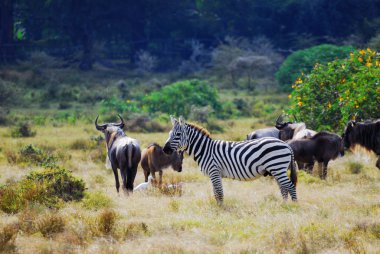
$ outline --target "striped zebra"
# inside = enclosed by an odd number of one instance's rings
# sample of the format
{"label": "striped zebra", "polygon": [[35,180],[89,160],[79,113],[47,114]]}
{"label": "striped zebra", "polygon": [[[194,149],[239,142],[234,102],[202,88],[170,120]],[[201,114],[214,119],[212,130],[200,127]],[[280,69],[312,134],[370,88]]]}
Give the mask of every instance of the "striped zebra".
{"label": "striped zebra", "polygon": [[[213,187],[215,198],[220,205],[223,201],[223,195],[222,178],[224,177],[241,180],[247,180],[264,175],[272,175],[276,180],[280,188],[282,196],[286,201],[289,192],[293,201],[297,201],[296,190],[297,175],[295,166],[293,151],[286,143],[278,139],[269,137],[254,140],[234,142],[218,140],[213,140],[208,132],[204,129],[193,124],[187,123],[180,117],[179,121],[171,116],[173,127],[165,144],[164,151],[170,153],[174,151],[186,151],[189,155],[193,157],[200,167],[202,172],[210,177]],[[290,164],[291,169],[290,180],[287,174],[287,170]]]}

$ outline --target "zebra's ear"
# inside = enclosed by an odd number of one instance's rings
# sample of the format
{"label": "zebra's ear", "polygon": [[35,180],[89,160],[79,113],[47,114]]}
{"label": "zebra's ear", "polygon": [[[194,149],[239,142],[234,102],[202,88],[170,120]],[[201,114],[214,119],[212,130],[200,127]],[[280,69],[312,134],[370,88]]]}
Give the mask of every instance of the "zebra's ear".
{"label": "zebra's ear", "polygon": [[173,126],[178,122],[176,118],[175,119],[173,115],[170,115],[171,121]]}
{"label": "zebra's ear", "polygon": [[179,118],[179,124],[181,125],[185,123],[185,121],[183,117],[181,115]]}

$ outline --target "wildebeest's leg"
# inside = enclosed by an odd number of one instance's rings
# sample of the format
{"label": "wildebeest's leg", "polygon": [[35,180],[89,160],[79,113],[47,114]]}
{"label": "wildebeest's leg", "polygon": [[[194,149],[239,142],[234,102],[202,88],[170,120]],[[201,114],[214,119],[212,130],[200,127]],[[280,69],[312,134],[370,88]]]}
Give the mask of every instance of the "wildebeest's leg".
{"label": "wildebeest's leg", "polygon": [[116,189],[119,194],[119,190],[120,186],[118,173],[117,168],[116,166],[112,165],[112,169],[114,174],[116,185]]}
{"label": "wildebeest's leg", "polygon": [[379,170],[380,168],[380,157],[379,155],[377,162],[376,161],[376,166]]}
{"label": "wildebeest's leg", "polygon": [[325,180],[327,176],[327,172],[328,164],[329,161],[324,161],[323,164],[323,168],[322,177],[324,178],[321,178]]}
{"label": "wildebeest's leg", "polygon": [[121,172],[121,174],[123,185],[122,187],[124,191],[127,191],[127,180],[126,171],[128,171],[127,167],[125,165],[121,166],[124,168],[120,170]]}
{"label": "wildebeest's leg", "polygon": [[214,195],[218,205],[221,205],[223,202],[224,196],[223,192],[222,179],[220,173],[216,170],[211,170],[210,177],[213,187]]}
{"label": "wildebeest's leg", "polygon": [[159,170],[159,186],[163,185],[162,184],[162,179],[163,171],[161,170]]}
{"label": "wildebeest's leg", "polygon": [[148,182],[148,177],[150,174],[150,170],[146,170],[144,169],[145,182]]}
{"label": "wildebeest's leg", "polygon": [[305,171],[311,174],[313,173],[314,162],[308,162],[307,164],[306,162]]}
{"label": "wildebeest's leg", "polygon": [[127,177],[126,186],[127,192],[133,192],[133,186],[134,182],[137,172],[137,165],[132,165],[132,167],[127,169]]}

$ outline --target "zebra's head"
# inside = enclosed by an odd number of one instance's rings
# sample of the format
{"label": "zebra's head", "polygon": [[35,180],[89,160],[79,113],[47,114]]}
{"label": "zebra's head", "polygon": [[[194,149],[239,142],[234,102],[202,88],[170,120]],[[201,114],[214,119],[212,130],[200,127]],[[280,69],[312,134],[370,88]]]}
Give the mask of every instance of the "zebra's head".
{"label": "zebra's head", "polygon": [[165,144],[164,148],[164,152],[170,154],[174,151],[182,151],[186,149],[188,145],[187,132],[186,134],[185,127],[185,122],[181,116],[178,121],[177,119],[176,119],[172,116],[171,115],[171,120],[173,127],[171,131],[169,133],[169,137]]}

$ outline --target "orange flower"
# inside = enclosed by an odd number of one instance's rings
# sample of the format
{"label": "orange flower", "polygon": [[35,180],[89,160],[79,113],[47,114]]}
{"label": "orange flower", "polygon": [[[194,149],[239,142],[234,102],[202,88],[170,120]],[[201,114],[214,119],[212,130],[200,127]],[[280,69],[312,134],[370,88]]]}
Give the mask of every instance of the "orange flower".
{"label": "orange flower", "polygon": [[339,100],[341,101],[339,102],[341,102],[345,101],[344,100],[341,96]]}
{"label": "orange flower", "polygon": [[359,49],[359,54],[364,55],[366,53],[365,50],[361,49],[360,51]]}
{"label": "orange flower", "polygon": [[331,108],[332,106],[330,102],[328,104],[328,108]]}
{"label": "orange flower", "polygon": [[372,66],[372,63],[368,62],[364,65],[366,65],[368,67]]}
{"label": "orange flower", "polygon": [[300,101],[299,100],[298,104],[300,107],[304,104]]}
{"label": "orange flower", "polygon": [[360,56],[358,59],[359,62],[363,62],[363,60]]}
{"label": "orange flower", "polygon": [[289,93],[288,98],[291,99],[292,97],[291,93],[290,95]]}

